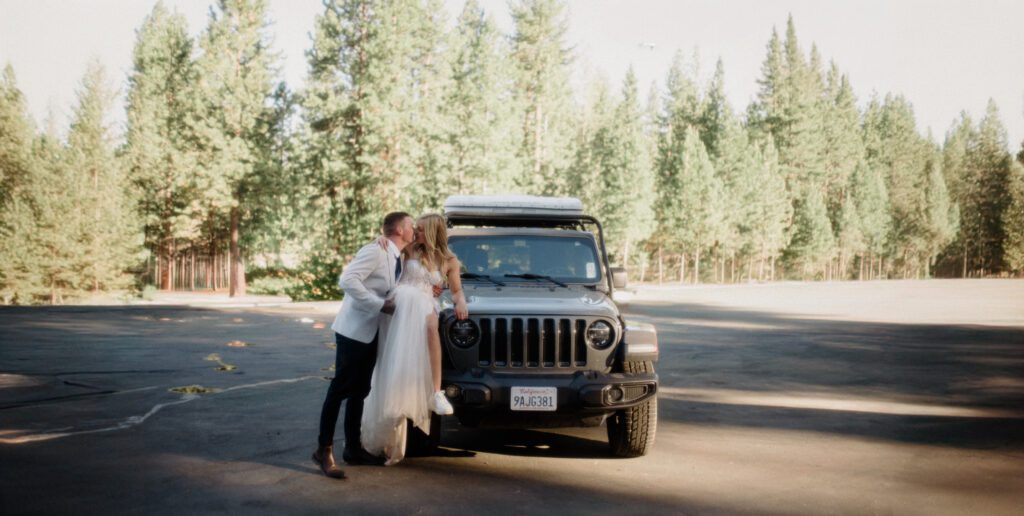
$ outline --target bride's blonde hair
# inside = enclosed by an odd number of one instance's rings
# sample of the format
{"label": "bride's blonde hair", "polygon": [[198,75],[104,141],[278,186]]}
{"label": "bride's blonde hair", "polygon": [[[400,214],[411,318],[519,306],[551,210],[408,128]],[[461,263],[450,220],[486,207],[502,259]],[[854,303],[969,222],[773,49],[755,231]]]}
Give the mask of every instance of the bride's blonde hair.
{"label": "bride's blonde hair", "polygon": [[445,218],[441,215],[432,213],[423,215],[417,220],[417,224],[424,236],[424,243],[415,245],[416,251],[435,268],[440,270],[443,263],[455,255],[448,248],[447,228]]}

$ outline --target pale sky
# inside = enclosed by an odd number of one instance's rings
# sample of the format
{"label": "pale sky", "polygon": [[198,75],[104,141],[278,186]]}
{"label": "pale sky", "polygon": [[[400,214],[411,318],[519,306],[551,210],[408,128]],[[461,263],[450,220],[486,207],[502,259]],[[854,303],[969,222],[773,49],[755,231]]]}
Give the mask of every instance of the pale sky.
{"label": "pale sky", "polygon": [[[594,75],[608,79],[616,92],[630,63],[637,72],[643,99],[653,80],[662,86],[674,52],[700,55],[702,79],[708,78],[719,56],[724,60],[727,94],[735,110],[742,111],[753,97],[773,25],[783,34],[788,13],[792,13],[805,53],[814,41],[825,60],[835,60],[841,71],[849,75],[862,107],[874,92],[903,94],[912,102],[922,135],[930,128],[938,141],[963,109],[979,120],[990,97],[996,100],[1007,132],[1011,152],[1019,151],[1024,132],[1024,2],[1019,0],[947,1],[934,0],[784,1],[732,0],[579,0],[569,2],[570,20],[568,43],[576,48],[575,83]],[[74,101],[74,93],[90,57],[97,57],[124,93],[136,31],[156,0],[0,0],[0,63],[11,62],[34,117],[40,124],[52,106],[60,123],[66,123]],[[276,48],[282,53],[284,78],[292,89],[301,89],[306,71],[304,52],[309,45],[314,16],[322,10],[320,0],[269,0]],[[202,31],[212,0],[165,0],[165,5],[184,14],[194,35]],[[506,0],[479,0],[506,32],[512,28]],[[465,0],[446,0],[450,21],[456,17]],[[124,124],[123,105],[113,117],[115,123]]]}

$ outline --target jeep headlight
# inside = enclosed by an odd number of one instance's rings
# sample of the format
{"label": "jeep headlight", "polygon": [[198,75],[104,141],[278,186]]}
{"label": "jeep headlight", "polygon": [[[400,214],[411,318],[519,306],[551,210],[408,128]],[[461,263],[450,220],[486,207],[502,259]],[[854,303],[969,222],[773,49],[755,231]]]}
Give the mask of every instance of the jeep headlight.
{"label": "jeep headlight", "polygon": [[480,339],[480,330],[477,324],[470,319],[460,320],[456,319],[449,324],[448,333],[449,340],[455,345],[461,348],[469,348],[476,344]]}
{"label": "jeep headlight", "polygon": [[596,321],[591,324],[587,330],[586,335],[588,343],[593,347],[598,349],[602,349],[611,345],[613,338],[613,330],[610,324],[604,321]]}

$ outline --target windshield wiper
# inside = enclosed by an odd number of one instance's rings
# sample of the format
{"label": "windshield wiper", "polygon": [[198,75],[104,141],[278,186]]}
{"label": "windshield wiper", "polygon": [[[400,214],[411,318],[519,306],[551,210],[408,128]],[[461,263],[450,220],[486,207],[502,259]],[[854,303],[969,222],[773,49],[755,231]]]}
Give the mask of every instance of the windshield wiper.
{"label": "windshield wiper", "polygon": [[553,278],[551,276],[526,273],[527,274],[504,274],[504,277],[518,278],[529,279],[542,280],[546,280],[556,284],[562,287],[568,288],[568,285]]}
{"label": "windshield wiper", "polygon": [[505,286],[505,283],[499,281],[492,278],[488,275],[475,273],[471,272],[463,272],[460,274],[460,278],[469,279],[481,279],[489,281],[498,286]]}

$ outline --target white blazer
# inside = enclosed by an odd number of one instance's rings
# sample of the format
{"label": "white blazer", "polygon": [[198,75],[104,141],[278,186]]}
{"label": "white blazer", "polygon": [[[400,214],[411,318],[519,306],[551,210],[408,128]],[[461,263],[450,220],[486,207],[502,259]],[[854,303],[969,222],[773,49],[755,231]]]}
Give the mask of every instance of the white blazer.
{"label": "white blazer", "polygon": [[339,287],[345,294],[342,305],[331,327],[338,334],[357,341],[367,343],[372,341],[383,319],[391,319],[380,311],[386,299],[397,284],[395,276],[395,265],[399,255],[399,249],[392,242],[388,241],[388,250],[382,249],[375,240],[361,248],[352,261],[344,268],[339,280]]}

